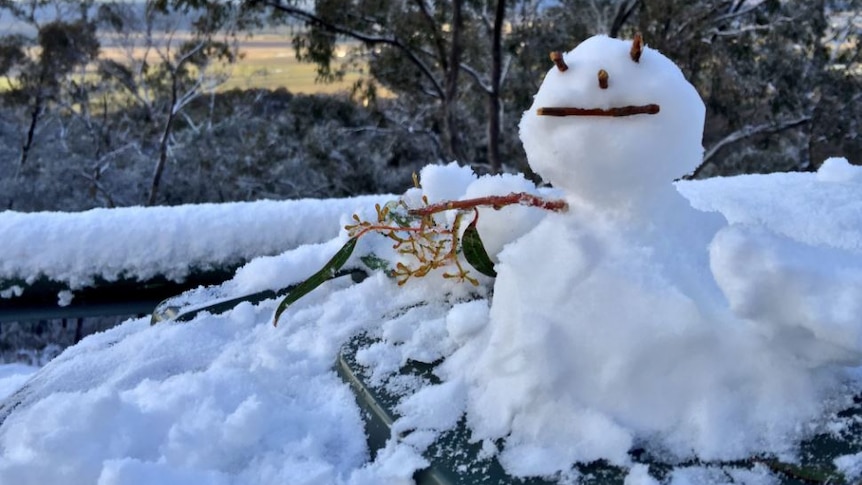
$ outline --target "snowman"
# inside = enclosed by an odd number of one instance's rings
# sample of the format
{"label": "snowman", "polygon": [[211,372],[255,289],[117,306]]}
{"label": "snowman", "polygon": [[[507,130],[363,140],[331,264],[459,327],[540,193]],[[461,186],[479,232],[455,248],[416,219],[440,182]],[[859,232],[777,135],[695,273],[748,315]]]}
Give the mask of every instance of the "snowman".
{"label": "snowman", "polygon": [[642,447],[664,460],[734,460],[760,453],[790,454],[809,425],[826,411],[822,398],[835,390],[839,379],[800,355],[800,347],[775,345],[755,322],[738,315],[712,273],[709,248],[713,238],[728,226],[722,215],[697,211],[677,191],[672,181],[696,168],[701,159],[705,108],[697,92],[674,63],[636,38],[631,42],[596,35],[567,53],[552,53],[553,65],[521,122],[520,133],[531,168],[564,193],[571,210],[564,214],[550,214],[526,235],[506,246],[500,254],[488,324],[475,341],[459,349],[441,366],[443,376],[468,382],[467,420],[476,441],[503,444],[498,458],[510,474],[522,476],[562,474],[574,463],[604,459],[620,465],[630,464],[630,450]]}
{"label": "snowman", "polygon": [[597,224],[607,230],[623,234],[629,243],[661,253],[649,259],[663,262],[662,272],[673,278],[703,303],[701,310],[711,311],[716,304],[723,307],[718,290],[708,273],[707,253],[703,250],[725,221],[720,215],[697,212],[677,191],[671,181],[696,169],[703,155],[702,138],[705,110],[701,98],[676,65],[657,51],[645,47],[639,34],[631,43],[600,36],[588,39],[570,53],[551,53],[556,66],[548,74],[520,124],[520,134],[531,168],[554,186],[563,190],[572,209],[571,215],[581,227]]}

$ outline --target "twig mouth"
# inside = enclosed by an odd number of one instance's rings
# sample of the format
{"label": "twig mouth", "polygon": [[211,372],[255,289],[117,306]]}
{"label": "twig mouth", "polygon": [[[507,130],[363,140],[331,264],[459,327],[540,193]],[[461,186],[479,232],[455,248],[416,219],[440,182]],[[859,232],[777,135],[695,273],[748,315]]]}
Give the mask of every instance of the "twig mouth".
{"label": "twig mouth", "polygon": [[600,108],[555,107],[542,107],[537,109],[538,116],[554,116],[558,117],[571,116],[596,116],[619,117],[630,116],[642,114],[653,115],[659,113],[660,109],[659,105],[655,104],[649,104],[645,105],[636,105],[604,109]]}

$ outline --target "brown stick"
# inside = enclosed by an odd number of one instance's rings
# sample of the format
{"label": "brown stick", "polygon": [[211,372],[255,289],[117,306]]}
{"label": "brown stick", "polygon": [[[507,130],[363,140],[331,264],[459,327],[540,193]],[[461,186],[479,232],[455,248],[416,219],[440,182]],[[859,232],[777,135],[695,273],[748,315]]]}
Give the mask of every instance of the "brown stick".
{"label": "brown stick", "polygon": [[537,114],[541,116],[555,116],[559,117],[566,116],[597,116],[620,117],[642,114],[649,114],[651,115],[659,113],[660,109],[659,105],[655,104],[646,104],[648,105],[628,106],[607,109],[595,108],[557,107],[546,107],[538,108]]}
{"label": "brown stick", "polygon": [[608,89],[609,75],[607,71],[601,68],[598,72],[598,84],[601,89]]}
{"label": "brown stick", "polygon": [[636,33],[633,40],[632,45],[630,52],[630,57],[634,62],[639,63],[643,50],[643,41],[641,33]]}
{"label": "brown stick", "polygon": [[568,208],[568,204],[563,200],[549,200],[527,193],[511,193],[504,196],[489,196],[457,201],[447,201],[429,205],[425,207],[409,210],[408,213],[415,216],[425,216],[448,210],[465,210],[474,209],[481,206],[488,206],[498,209],[510,205],[519,205],[537,207],[547,210],[559,212],[565,212]]}
{"label": "brown stick", "polygon": [[554,63],[560,72],[564,72],[569,69],[563,58],[563,54],[558,51],[554,51],[550,53],[550,58]]}

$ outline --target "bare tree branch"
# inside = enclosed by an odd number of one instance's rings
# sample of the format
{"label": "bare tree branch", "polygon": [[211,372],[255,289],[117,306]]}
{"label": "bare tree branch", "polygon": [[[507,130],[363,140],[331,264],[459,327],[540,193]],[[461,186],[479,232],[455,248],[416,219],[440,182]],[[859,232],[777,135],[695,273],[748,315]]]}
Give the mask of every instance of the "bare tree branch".
{"label": "bare tree branch", "polygon": [[766,25],[748,25],[732,30],[721,30],[717,28],[713,28],[705,33],[721,37],[726,37],[735,36],[750,32],[767,31],[774,29],[777,23],[792,21],[789,19],[784,19],[778,19],[773,23]]}
{"label": "bare tree branch", "polygon": [[714,18],[713,21],[715,23],[721,22],[737,18],[746,15],[755,11],[758,5],[754,5],[747,8],[743,10],[734,10],[726,14],[720,15]]}
{"label": "bare tree branch", "polygon": [[739,141],[756,135],[777,133],[789,129],[797,127],[810,122],[812,116],[808,115],[804,115],[797,118],[757,125],[749,125],[729,134],[711,146],[704,155],[702,163],[698,167],[692,174],[690,178],[696,178],[715,155],[723,148]]}
{"label": "bare tree branch", "polygon": [[490,94],[492,91],[492,87],[475,68],[464,63],[461,63],[459,67],[464,72],[470,76],[475,82],[478,87],[487,94]]}

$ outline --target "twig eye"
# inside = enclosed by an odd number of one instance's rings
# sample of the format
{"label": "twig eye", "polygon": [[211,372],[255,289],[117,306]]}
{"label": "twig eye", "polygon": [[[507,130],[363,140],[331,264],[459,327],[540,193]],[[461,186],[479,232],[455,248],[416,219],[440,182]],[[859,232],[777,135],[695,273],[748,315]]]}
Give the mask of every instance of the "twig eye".
{"label": "twig eye", "polygon": [[632,42],[632,46],[630,52],[630,57],[634,62],[639,63],[643,50],[643,42],[641,33],[636,33]]}
{"label": "twig eye", "polygon": [[602,89],[606,89],[608,88],[608,84],[609,76],[607,71],[601,68],[598,72],[598,83],[600,88]]}
{"label": "twig eye", "polygon": [[560,72],[564,72],[569,69],[563,58],[563,54],[558,51],[554,51],[550,53],[550,58],[554,63]]}

